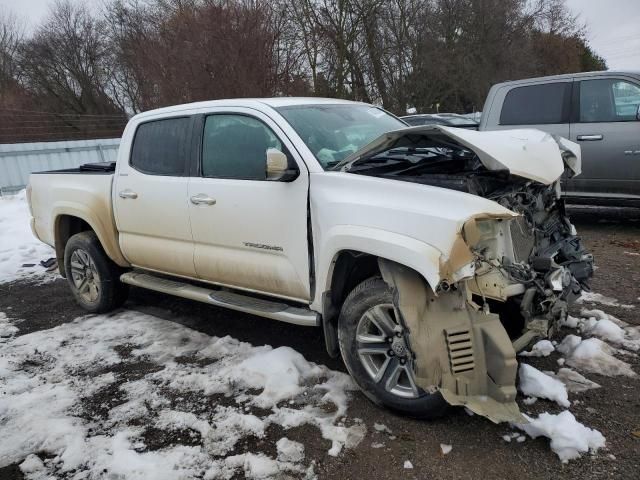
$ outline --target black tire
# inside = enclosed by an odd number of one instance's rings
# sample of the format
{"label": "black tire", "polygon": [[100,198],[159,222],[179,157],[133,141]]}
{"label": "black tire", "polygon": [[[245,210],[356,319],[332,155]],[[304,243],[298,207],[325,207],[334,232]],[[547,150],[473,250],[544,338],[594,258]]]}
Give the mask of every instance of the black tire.
{"label": "black tire", "polygon": [[[119,307],[126,301],[128,294],[128,286],[119,281],[119,277],[124,271],[110,259],[104,251],[96,234],[91,230],[73,235],[68,241],[65,248],[64,265],[66,276],[72,292],[78,304],[84,309],[92,313],[106,313]],[[85,279],[91,279],[82,283],[83,274]],[[86,286],[91,284],[95,285],[95,289],[91,286]]]}
{"label": "black tire", "polygon": [[[376,308],[386,308],[393,305],[393,292],[380,277],[373,277],[362,282],[348,295],[342,307],[338,322],[338,335],[341,354],[344,362],[349,372],[363,393],[375,403],[400,413],[417,418],[426,419],[438,418],[445,414],[448,407],[447,403],[439,392],[430,394],[418,387],[411,394],[415,396],[411,399],[388,390],[384,387],[390,375],[385,370],[392,370],[394,364],[389,363],[386,369],[380,367],[385,373],[380,381],[376,382],[371,371],[371,363],[366,367],[365,362],[358,353],[358,344],[357,340],[358,326],[365,314]],[[397,362],[401,359],[407,362],[410,353],[405,357],[399,357],[394,353],[394,357],[389,357],[390,363],[395,356]],[[406,384],[411,385],[406,370],[401,374],[406,380]],[[410,394],[407,390],[404,395]],[[372,358],[385,358],[377,356]],[[381,343],[379,348],[384,347]]]}

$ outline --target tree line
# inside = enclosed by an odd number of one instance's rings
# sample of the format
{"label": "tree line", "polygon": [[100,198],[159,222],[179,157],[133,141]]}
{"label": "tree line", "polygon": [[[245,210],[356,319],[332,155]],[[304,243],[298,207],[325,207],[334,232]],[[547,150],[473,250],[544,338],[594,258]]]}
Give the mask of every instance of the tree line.
{"label": "tree line", "polygon": [[0,143],[119,136],[130,114],[167,105],[219,98],[294,95],[337,97],[374,103],[400,115],[411,107],[422,113],[479,111],[490,85],[504,80],[551,74],[606,69],[605,61],[592,51],[585,39],[585,28],[560,0],[106,0],[100,10],[90,10],[83,1],[56,0],[44,21],[28,34],[17,17],[0,12]]}

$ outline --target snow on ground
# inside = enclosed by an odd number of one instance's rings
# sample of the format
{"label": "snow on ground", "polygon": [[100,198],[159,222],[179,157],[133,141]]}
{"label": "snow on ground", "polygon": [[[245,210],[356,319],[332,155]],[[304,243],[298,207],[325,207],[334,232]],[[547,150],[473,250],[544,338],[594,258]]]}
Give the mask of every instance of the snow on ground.
{"label": "snow on ground", "polygon": [[550,341],[545,339],[546,340],[541,340],[534,344],[531,351],[523,351],[519,353],[520,356],[539,357],[545,357],[550,355],[555,349],[554,345]]}
{"label": "snow on ground", "polygon": [[[313,465],[305,463],[304,445],[288,438],[287,430],[304,425],[314,433],[304,437],[314,443],[321,437],[331,442],[331,454],[338,455],[342,449],[354,447],[363,439],[367,428],[360,422],[345,420],[349,391],[355,388],[349,376],[309,362],[291,348],[256,347],[229,337],[212,337],[177,324],[135,312],[126,311],[113,315],[87,316],[49,330],[1,339],[0,366],[2,440],[0,444],[0,467],[21,461],[22,472],[31,479],[51,477],[88,478],[166,479],[191,477],[223,479],[239,475],[249,478],[313,476]],[[275,428],[278,436],[271,440],[276,446],[278,454],[273,457],[250,450],[251,439],[266,439]],[[2,315],[0,325],[7,323]],[[182,441],[166,441],[175,437]]]}
{"label": "snow on ground", "polygon": [[597,293],[591,292],[587,292],[583,291],[580,296],[575,302],[579,304],[584,303],[596,304],[594,303],[610,306],[628,309],[633,309],[635,305],[620,304],[618,300],[612,297],[610,297]]}
{"label": "snow on ground", "polygon": [[582,392],[591,389],[600,388],[600,385],[586,378],[579,373],[569,368],[560,368],[558,372],[556,373],[549,371],[545,371],[544,373],[562,382],[565,386],[568,392]]}
{"label": "snow on ground", "polygon": [[[45,275],[46,271],[38,262],[55,256],[53,249],[40,241],[33,236],[29,223],[30,215],[26,199],[26,192],[23,190],[14,196],[0,196],[0,283],[8,282],[29,276],[35,275],[44,279],[48,278],[53,279],[57,277],[53,274]],[[34,264],[34,267],[22,267],[23,264]]]}
{"label": "snow on ground", "polygon": [[598,309],[586,309],[582,308],[580,318],[569,316],[566,320],[562,322],[561,326],[565,327],[578,329],[580,333],[592,337],[596,337],[611,343],[618,347],[634,352],[640,351],[640,328],[636,326],[632,326],[617,318]]}
{"label": "snow on ground", "polygon": [[5,313],[0,312],[0,343],[11,337],[18,332],[18,328],[12,323]]}
{"label": "snow on ground", "polygon": [[519,388],[522,393],[530,397],[545,398],[554,401],[563,407],[570,407],[567,390],[563,382],[548,375],[527,364],[521,364],[519,368]]}
{"label": "snow on ground", "polygon": [[611,342],[627,350],[636,351],[640,351],[640,327],[632,326],[625,322],[599,309],[581,309],[582,318],[579,324],[580,331],[589,335],[598,337]]}
{"label": "snow on ground", "polygon": [[583,453],[594,452],[605,446],[605,438],[599,431],[586,427],[577,421],[569,411],[564,411],[557,415],[542,413],[535,419],[527,417],[530,423],[514,425],[535,439],[540,436],[545,436],[551,440],[550,444],[551,448],[558,456],[563,463],[579,457]]}
{"label": "snow on ground", "polygon": [[613,355],[619,351],[597,338],[593,338],[583,339],[575,335],[569,335],[557,346],[557,350],[566,357],[566,364],[578,369],[608,376],[636,376],[630,365]]}

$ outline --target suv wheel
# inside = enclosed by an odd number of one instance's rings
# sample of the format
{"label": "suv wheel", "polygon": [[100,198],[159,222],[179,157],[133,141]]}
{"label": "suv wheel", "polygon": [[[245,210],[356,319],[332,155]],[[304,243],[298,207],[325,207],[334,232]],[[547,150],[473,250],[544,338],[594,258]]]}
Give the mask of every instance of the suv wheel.
{"label": "suv wheel", "polygon": [[368,279],[360,284],[349,294],[344,303],[339,317],[338,330],[339,344],[343,359],[348,370],[364,394],[375,403],[405,414],[421,418],[434,418],[444,415],[448,405],[439,392],[429,394],[416,385],[414,371],[414,356],[409,346],[410,342],[409,333],[398,321],[393,303],[393,292],[382,279],[377,277]]}
{"label": "suv wheel", "polygon": [[86,310],[92,313],[105,313],[121,306],[127,298],[128,290],[127,286],[121,283],[119,279],[122,271],[105,253],[95,233],[88,231],[71,236],[65,247],[64,266],[68,282],[76,301]]}

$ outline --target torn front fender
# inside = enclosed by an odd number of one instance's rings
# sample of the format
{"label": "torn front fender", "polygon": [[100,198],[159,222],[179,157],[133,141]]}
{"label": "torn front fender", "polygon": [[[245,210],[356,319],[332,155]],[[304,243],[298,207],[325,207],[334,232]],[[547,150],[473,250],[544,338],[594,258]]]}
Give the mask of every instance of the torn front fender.
{"label": "torn front fender", "polygon": [[515,383],[517,371],[516,353],[508,336],[497,315],[471,308],[462,289],[453,289],[436,295],[419,274],[412,269],[380,258],[379,263],[383,278],[394,291],[394,300],[400,320],[409,333],[407,340],[414,355],[414,369],[418,386],[428,392],[439,391],[449,404],[463,406],[497,423],[505,421],[520,423],[526,423],[515,401],[516,395]]}

